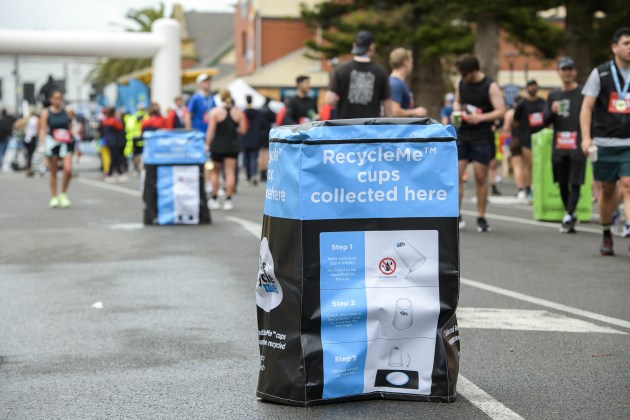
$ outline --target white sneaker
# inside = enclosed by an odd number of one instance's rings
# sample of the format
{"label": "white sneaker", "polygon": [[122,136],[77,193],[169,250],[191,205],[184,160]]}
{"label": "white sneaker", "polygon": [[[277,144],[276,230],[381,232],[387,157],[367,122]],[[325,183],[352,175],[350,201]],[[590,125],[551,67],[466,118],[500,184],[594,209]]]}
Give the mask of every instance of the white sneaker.
{"label": "white sneaker", "polygon": [[233,203],[231,199],[227,199],[223,204],[223,205],[222,209],[225,211],[230,211],[234,209],[234,207]]}
{"label": "white sneaker", "polygon": [[104,182],[107,183],[114,183],[116,181],[114,177],[110,176],[108,176],[104,178]]}
{"label": "white sneaker", "polygon": [[466,223],[464,219],[460,216],[459,218],[458,225],[460,230],[465,228],[466,227]]}
{"label": "white sneaker", "polygon": [[128,179],[127,175],[121,175],[117,178],[117,182],[128,182],[129,179]]}
{"label": "white sneaker", "polygon": [[219,199],[214,199],[210,198],[207,203],[208,208],[211,210],[217,210],[221,208],[221,206],[218,200]]}
{"label": "white sneaker", "polygon": [[517,193],[516,197],[518,200],[525,201],[527,200],[527,195],[525,190],[519,190]]}

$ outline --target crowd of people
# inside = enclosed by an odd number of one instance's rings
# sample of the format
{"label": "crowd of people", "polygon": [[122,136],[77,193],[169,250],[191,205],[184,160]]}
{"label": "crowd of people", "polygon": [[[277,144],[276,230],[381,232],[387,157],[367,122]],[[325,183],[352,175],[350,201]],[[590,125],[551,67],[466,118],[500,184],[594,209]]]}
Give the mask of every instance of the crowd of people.
{"label": "crowd of people", "polygon": [[[550,92],[546,100],[539,96],[539,85],[534,79],[526,83],[525,95],[507,103],[498,83],[483,73],[478,59],[470,54],[460,57],[455,64],[459,77],[454,93],[447,94],[440,115],[440,122],[456,126],[459,167],[460,205],[468,175],[468,165],[472,166],[478,215],[476,224],[477,232],[488,232],[492,230],[485,216],[489,181],[494,195],[500,195],[496,182],[498,139],[504,139],[515,181],[518,198],[532,202],[532,136],[547,126],[553,129],[552,155],[553,179],[559,186],[561,198],[566,212],[559,227],[562,233],[576,233],[576,209],[586,172],[587,156],[591,157],[603,237],[600,251],[602,255],[614,255],[611,225],[622,216],[618,206],[623,203],[625,215],[624,236],[630,236],[630,96],[630,28],[620,28],[612,39],[613,59],[595,68],[584,86],[578,85],[576,64],[571,57],[564,57],[557,62],[561,88]],[[203,74],[196,78],[197,91],[185,105],[181,97],[174,98],[174,104],[163,115],[157,103],[150,103],[148,110],[141,104],[133,113],[125,115],[114,108],[104,108],[100,122],[102,170],[105,182],[126,181],[131,165],[138,174],[142,169],[143,134],[152,130],[182,128],[204,132],[209,156],[205,177],[209,209],[233,210],[238,178],[240,157],[250,186],[265,180],[268,155],[268,132],[273,125],[300,124],[315,120],[390,117],[427,117],[428,109],[415,103],[407,81],[413,70],[413,59],[410,49],[394,48],[389,57],[390,73],[372,59],[376,51],[375,39],[369,31],[359,31],[354,40],[351,59],[335,67],[330,74],[330,82],[321,107],[310,93],[310,78],[304,74],[296,77],[296,93],[277,114],[270,110],[268,97],[263,108],[253,108],[253,97],[247,96],[245,109],[239,109],[228,90],[219,91],[220,105],[212,94],[210,76]],[[67,192],[72,174],[72,157],[76,141],[72,110],[63,106],[63,91],[51,90],[48,106],[40,114],[34,113],[16,123],[3,111],[0,121],[0,160],[8,137],[18,124],[23,134],[27,176],[33,175],[32,159],[38,143],[44,146],[50,177],[50,207],[69,207]],[[63,174],[60,189],[57,184],[57,172],[60,168]],[[460,229],[465,228],[465,222],[460,218]]]}

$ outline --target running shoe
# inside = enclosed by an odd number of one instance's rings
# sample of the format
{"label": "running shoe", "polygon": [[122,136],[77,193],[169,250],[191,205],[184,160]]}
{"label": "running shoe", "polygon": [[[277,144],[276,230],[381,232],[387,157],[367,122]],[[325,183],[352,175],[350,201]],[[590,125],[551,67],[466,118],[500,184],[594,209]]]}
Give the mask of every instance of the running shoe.
{"label": "running shoe", "polygon": [[574,216],[567,214],[563,217],[563,218],[561,222],[560,232],[563,233],[574,233],[576,232],[575,227],[577,220]]}
{"label": "running shoe", "polygon": [[71,205],[70,201],[65,193],[61,193],[58,197],[59,201],[59,206],[62,208],[66,208],[70,206]]}
{"label": "running shoe", "polygon": [[466,223],[464,219],[460,216],[458,218],[458,222],[459,228],[460,230],[465,228],[466,227]]}
{"label": "running shoe", "polygon": [[129,180],[127,176],[127,175],[122,174],[124,175],[120,175],[116,180],[118,182],[128,182]]}
{"label": "running shoe", "polygon": [[217,210],[221,208],[221,206],[218,199],[216,199],[210,198],[207,203],[209,209],[212,210]]}
{"label": "running shoe", "polygon": [[525,191],[526,190],[521,189],[517,191],[516,198],[519,200],[524,201],[527,199],[527,195]]}
{"label": "running shoe", "polygon": [[52,197],[49,202],[49,207],[52,208],[57,208],[59,205],[59,198],[57,197]]}
{"label": "running shoe", "polygon": [[233,203],[231,199],[226,199],[224,203],[223,204],[222,209],[225,211],[230,211],[234,209],[234,207]]}
{"label": "running shoe", "polygon": [[613,240],[612,237],[604,237],[603,240],[602,245],[600,249],[600,255],[603,256],[614,256]]}
{"label": "running shoe", "polygon": [[492,230],[487,221],[485,218],[482,217],[477,219],[477,231],[480,232],[491,232]]}
{"label": "running shoe", "polygon": [[491,191],[493,196],[500,196],[502,195],[497,186],[493,184],[492,186],[491,184]]}

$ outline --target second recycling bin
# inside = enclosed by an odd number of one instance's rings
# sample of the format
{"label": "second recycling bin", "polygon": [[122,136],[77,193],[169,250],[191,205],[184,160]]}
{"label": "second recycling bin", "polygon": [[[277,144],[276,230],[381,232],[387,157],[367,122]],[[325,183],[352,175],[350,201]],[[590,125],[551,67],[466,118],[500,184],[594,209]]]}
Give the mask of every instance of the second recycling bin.
{"label": "second recycling bin", "polygon": [[206,224],[211,222],[210,213],[206,203],[203,166],[206,160],[205,145],[205,136],[202,132],[179,130],[159,130],[144,133],[144,140],[143,159],[144,163],[143,182],[144,220],[145,225],[192,224]]}
{"label": "second recycling bin", "polygon": [[276,128],[270,134],[270,157],[256,290],[260,368],[257,397],[279,403],[302,406],[376,398],[450,402],[455,400],[459,358],[459,335],[455,313],[459,294],[458,189],[456,134],[452,126],[444,126],[429,119],[368,119],[331,121]]}

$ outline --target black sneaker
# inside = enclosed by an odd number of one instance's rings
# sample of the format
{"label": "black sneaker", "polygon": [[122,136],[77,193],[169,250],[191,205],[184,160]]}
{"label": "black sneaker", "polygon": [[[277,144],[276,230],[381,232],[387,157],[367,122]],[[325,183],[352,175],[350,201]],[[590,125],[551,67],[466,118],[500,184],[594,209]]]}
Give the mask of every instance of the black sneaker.
{"label": "black sneaker", "polygon": [[490,232],[493,230],[492,229],[487,222],[485,218],[478,218],[477,221],[477,231],[480,232]]}
{"label": "black sneaker", "polygon": [[493,196],[500,196],[502,195],[497,186],[495,185],[491,185],[491,192]]}
{"label": "black sneaker", "polygon": [[573,216],[569,215],[565,215],[563,219],[562,220],[560,230],[561,233],[576,233],[575,226],[577,219]]}
{"label": "black sneaker", "polygon": [[613,241],[612,237],[604,237],[603,240],[602,245],[600,249],[600,255],[603,256],[614,256]]}

